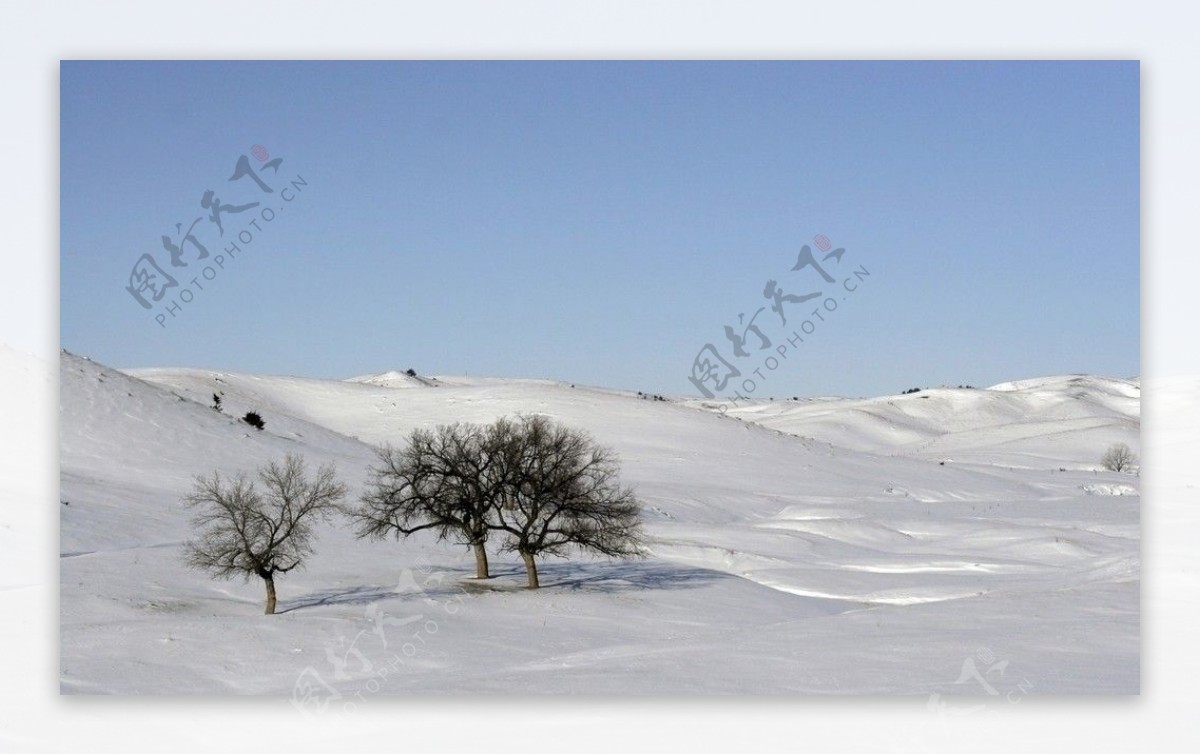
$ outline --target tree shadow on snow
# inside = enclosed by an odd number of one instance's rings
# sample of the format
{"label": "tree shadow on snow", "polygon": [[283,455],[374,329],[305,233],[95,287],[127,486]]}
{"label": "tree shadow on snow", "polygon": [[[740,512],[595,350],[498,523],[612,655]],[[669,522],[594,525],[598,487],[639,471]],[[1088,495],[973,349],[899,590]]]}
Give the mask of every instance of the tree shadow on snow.
{"label": "tree shadow on snow", "polygon": [[[722,572],[661,562],[633,561],[615,562],[550,562],[538,565],[541,590],[609,594],[647,590],[693,589],[734,577]],[[317,592],[281,603],[280,614],[319,606],[364,605],[395,598],[416,597],[438,600],[460,595],[465,592],[526,592],[526,573],[520,564],[501,564],[493,567],[491,580],[475,580],[460,568],[431,569],[428,573],[417,573],[407,569],[399,584],[390,587],[368,586],[334,589]]]}
{"label": "tree shadow on snow", "polygon": [[295,599],[286,601],[280,601],[281,607],[276,613],[282,614],[301,609],[319,606],[350,605],[366,605],[381,600],[395,597],[396,593],[394,589],[371,586],[362,586],[353,588],[342,588],[318,592]]}
{"label": "tree shadow on snow", "polygon": [[[692,589],[715,583],[719,580],[731,578],[728,574],[713,570],[652,561],[574,562],[548,562],[537,565],[541,589],[604,593],[613,593],[643,590],[667,590]],[[488,582],[523,590],[526,584],[525,567],[504,565],[494,571],[494,578]]]}

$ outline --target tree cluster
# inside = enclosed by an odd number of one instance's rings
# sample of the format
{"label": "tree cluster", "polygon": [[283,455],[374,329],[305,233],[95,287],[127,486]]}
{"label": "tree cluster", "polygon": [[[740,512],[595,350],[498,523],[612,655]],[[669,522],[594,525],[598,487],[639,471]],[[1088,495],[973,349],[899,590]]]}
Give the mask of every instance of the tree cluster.
{"label": "tree cluster", "polygon": [[528,587],[539,587],[536,558],[543,555],[564,555],[574,548],[614,557],[630,557],[642,554],[640,504],[631,488],[620,485],[618,460],[612,451],[596,444],[587,434],[540,416],[521,416],[514,419],[502,418],[489,425],[457,424],[413,432],[406,448],[383,448],[360,506],[353,514],[360,538],[402,537],[426,530],[474,549],[477,579],[490,577],[485,543],[494,535],[501,537],[500,551],[519,553],[526,567]]}
{"label": "tree cluster", "polygon": [[584,433],[540,416],[520,416],[515,419],[502,418],[489,425],[455,424],[414,431],[403,448],[382,447],[358,507],[344,507],[345,486],[336,479],[333,466],[324,466],[310,478],[301,457],[292,455],[259,469],[256,481],[243,474],[228,479],[219,473],[198,477],[184,503],[192,512],[197,536],[186,544],[187,564],[222,578],[257,576],[264,581],[267,595],[266,614],[274,613],[276,605],[275,577],[301,566],[313,550],[314,525],[336,512],[349,515],[360,538],[405,537],[424,530],[474,549],[477,579],[490,577],[486,545],[493,536],[500,540],[500,550],[521,555],[530,589],[539,587],[537,559],[543,556],[566,556],[573,548],[618,558],[642,555],[641,506],[632,489],[620,484],[617,456]]}

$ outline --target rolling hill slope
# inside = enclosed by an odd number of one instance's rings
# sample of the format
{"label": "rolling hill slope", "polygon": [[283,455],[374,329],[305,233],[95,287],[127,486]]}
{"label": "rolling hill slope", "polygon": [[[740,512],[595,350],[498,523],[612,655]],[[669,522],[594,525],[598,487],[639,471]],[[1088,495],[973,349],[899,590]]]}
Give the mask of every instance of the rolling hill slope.
{"label": "rolling hill slope", "polygon": [[[319,689],[335,707],[364,694],[487,693],[979,693],[956,681],[980,648],[1033,677],[1037,693],[1138,691],[1138,501],[1135,477],[1091,470],[1083,450],[1088,444],[1137,439],[1135,384],[1090,379],[913,399],[835,400],[747,407],[738,422],[685,401],[647,402],[627,393],[539,380],[413,378],[398,372],[337,381],[185,369],[118,371],[64,352],[61,364],[61,468],[62,690],[77,693],[293,693],[298,684]],[[496,578],[483,585],[471,580],[466,549],[419,536],[400,543],[357,542],[342,521],[325,525],[309,568],[279,582],[281,615],[261,616],[261,585],[214,581],[181,565],[180,552],[189,530],[180,501],[197,473],[246,470],[288,452],[301,452],[311,464],[333,461],[356,497],[378,444],[400,442],[411,429],[456,421],[484,422],[516,412],[541,413],[585,429],[621,455],[624,476],[644,500],[651,557],[630,563],[583,558],[545,563],[542,591],[523,591],[517,559],[496,557]],[[267,422],[261,433],[235,419],[253,409]],[[892,440],[879,429],[890,422],[900,426]],[[213,392],[222,395],[223,413],[211,408]],[[950,450],[964,461],[939,464]]]}

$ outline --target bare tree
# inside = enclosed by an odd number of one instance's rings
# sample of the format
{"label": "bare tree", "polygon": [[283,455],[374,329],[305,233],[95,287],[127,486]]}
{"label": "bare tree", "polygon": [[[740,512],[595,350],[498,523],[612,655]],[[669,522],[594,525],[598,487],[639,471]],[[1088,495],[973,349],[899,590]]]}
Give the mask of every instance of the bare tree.
{"label": "bare tree", "polygon": [[415,430],[404,449],[386,447],[378,451],[379,465],[371,469],[371,480],[358,509],[351,514],[357,525],[358,536],[378,539],[394,534],[397,538],[425,530],[435,531],[439,540],[454,539],[472,548],[476,558],[476,578],[486,579],[490,576],[485,544],[491,531],[489,518],[501,495],[505,472],[488,443],[488,429],[472,424],[438,426],[435,431]]}
{"label": "bare tree", "polygon": [[276,605],[275,576],[299,567],[313,551],[314,524],[334,512],[345,494],[345,486],[337,482],[333,465],[321,467],[315,479],[309,480],[301,456],[288,455],[282,464],[272,461],[257,471],[263,492],[244,474],[228,480],[215,471],[211,477],[197,476],[192,493],[185,497],[184,504],[194,512],[192,523],[200,534],[186,545],[187,564],[225,580],[239,575],[248,580],[253,575],[263,579],[266,587],[266,614],[274,614]]}
{"label": "bare tree", "polygon": [[1103,456],[1101,462],[1104,468],[1116,472],[1122,472],[1130,470],[1133,466],[1137,464],[1137,457],[1127,445],[1123,443],[1118,443],[1109,447]]}
{"label": "bare tree", "polygon": [[521,416],[514,422],[501,420],[491,427],[491,444],[504,459],[506,492],[494,511],[496,522],[493,526],[508,535],[503,549],[519,553],[525,564],[529,588],[539,588],[536,558],[542,555],[563,555],[575,548],[614,557],[642,556],[641,507],[632,489],[618,483],[619,464],[613,451],[597,445],[587,434],[540,416]]}

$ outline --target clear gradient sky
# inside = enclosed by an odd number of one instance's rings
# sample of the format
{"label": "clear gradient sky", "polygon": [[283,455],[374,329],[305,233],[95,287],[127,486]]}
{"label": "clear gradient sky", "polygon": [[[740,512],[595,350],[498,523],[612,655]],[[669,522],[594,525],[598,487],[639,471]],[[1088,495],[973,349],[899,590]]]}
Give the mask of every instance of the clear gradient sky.
{"label": "clear gradient sky", "polygon": [[[818,279],[812,271],[791,271],[801,247],[822,233],[847,252],[833,273],[863,265],[872,273],[756,391],[759,396],[887,394],[914,386],[993,382],[1082,371],[1124,377],[1139,374],[1139,65],[1135,62],[598,63],[439,62],[63,62],[61,69],[61,338],[63,347],[117,367],[186,366],[331,378],[413,367],[420,373],[537,377],[658,392],[697,393],[687,378],[700,347],[711,342],[736,365],[723,327],[763,307],[767,279],[794,293]],[[161,327],[154,319],[266,207],[276,212],[236,254]],[[146,253],[180,284],[147,311],[126,290],[134,264]],[[202,262],[187,243],[178,269],[160,240],[201,217],[193,234],[213,255]],[[222,214],[223,238],[200,202],[209,189],[226,205],[261,204]],[[776,346],[793,330],[767,308],[756,320]],[[229,180],[241,155],[273,192],[268,196],[247,177]],[[743,372],[762,363],[753,335]],[[299,175],[306,183],[283,199],[281,190]]]}

